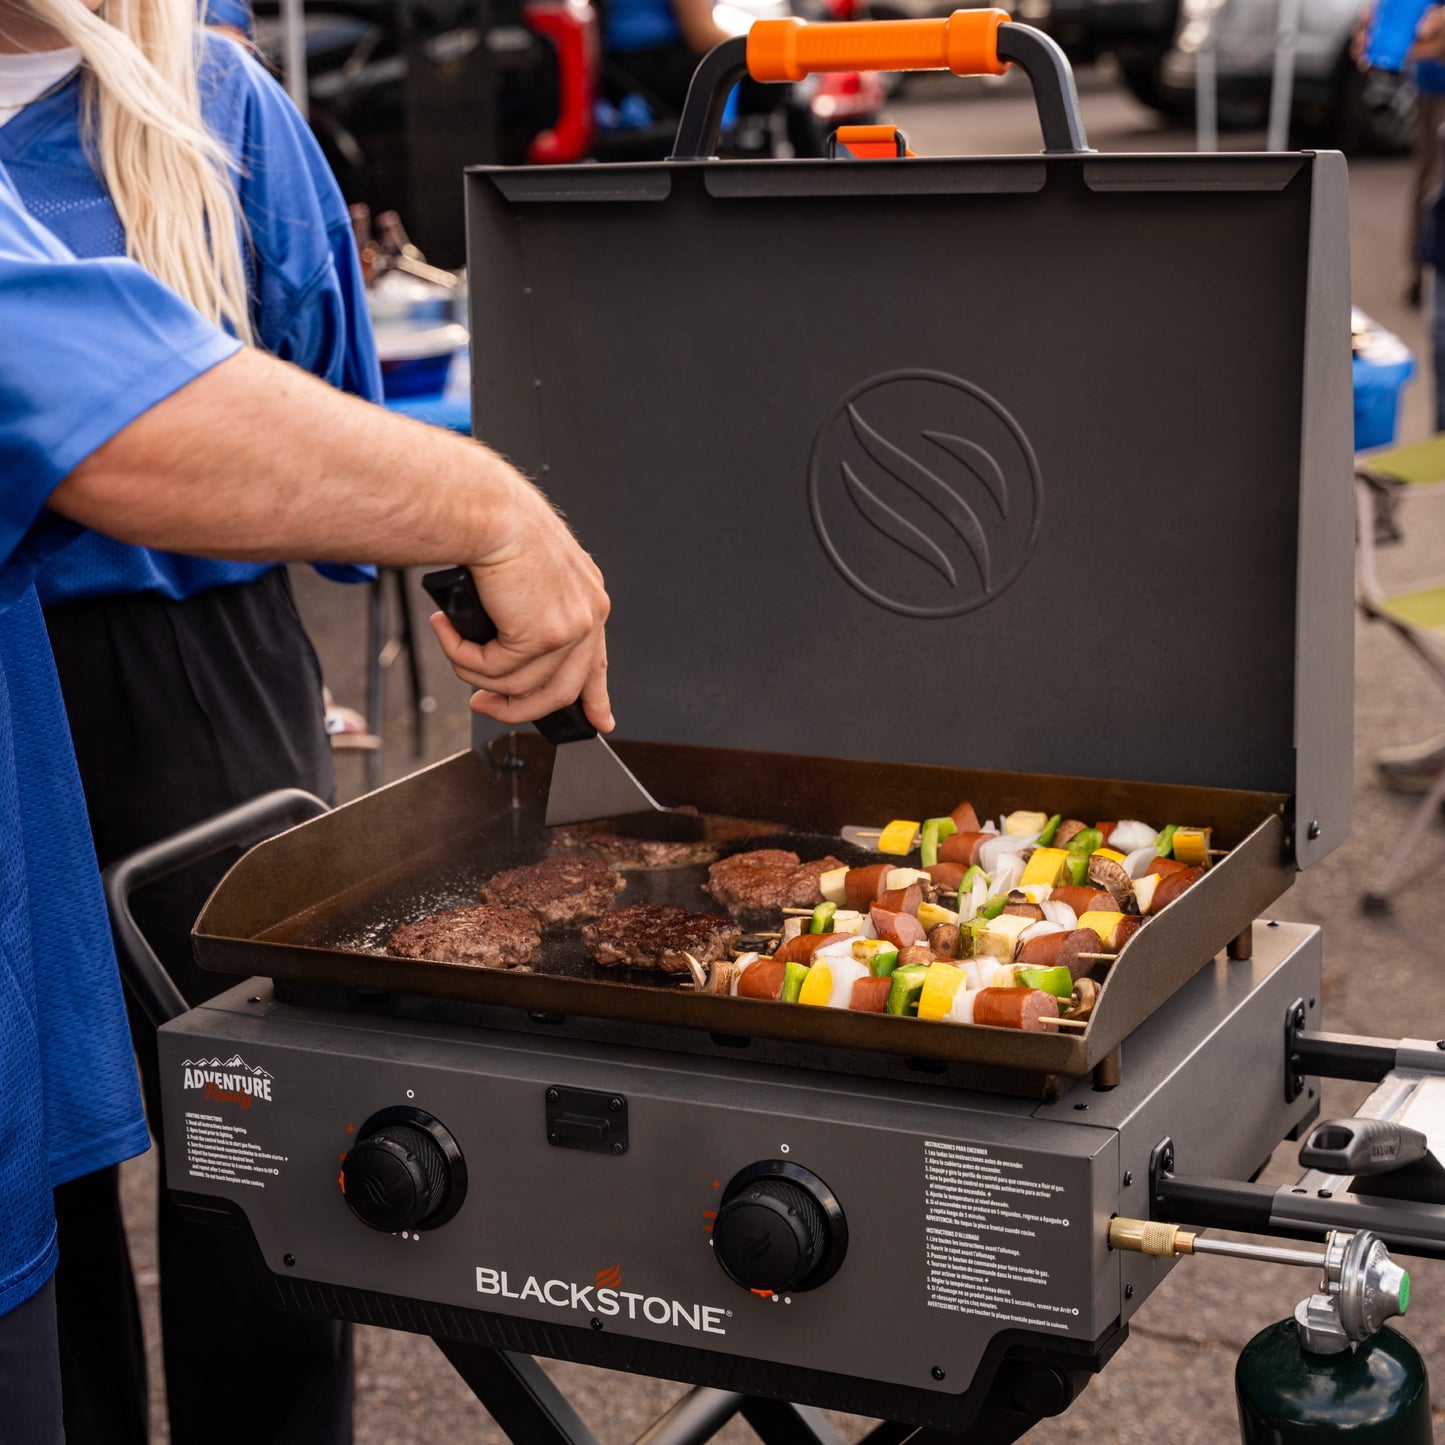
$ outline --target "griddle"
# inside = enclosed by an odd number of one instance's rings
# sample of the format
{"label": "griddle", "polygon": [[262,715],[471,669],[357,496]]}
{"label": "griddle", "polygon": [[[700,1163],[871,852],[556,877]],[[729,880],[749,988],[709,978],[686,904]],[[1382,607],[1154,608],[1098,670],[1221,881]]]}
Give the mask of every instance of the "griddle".
{"label": "griddle", "polygon": [[[545,857],[549,837],[542,824],[551,751],[539,738],[517,733],[498,742],[487,756],[468,750],[252,849],[223,880],[198,920],[193,941],[202,967],[239,974],[552,1013],[685,1028],[985,1066],[975,1082],[988,1087],[988,1068],[1077,1076],[1090,1072],[1179,987],[1248,928],[1253,919],[1288,887],[1294,872],[1287,860],[1286,797],[1269,794],[860,762],[652,744],[618,744],[624,760],[674,798],[697,805],[727,853],[761,845],[789,847],[806,859],[831,852],[850,863],[872,859],[837,836],[845,822],[936,814],[967,797],[986,815],[1042,806],[1080,817],[1135,817],[1211,824],[1217,845],[1231,850],[1203,880],[1140,930],[1103,974],[1107,984],[1085,1031],[1038,1034],[701,995],[682,987],[682,977],[600,967],[584,957],[576,931],[547,935],[534,973],[392,958],[381,950],[396,924],[475,900],[478,884],[493,873]],[[701,889],[704,867],[631,872],[618,903],[671,902],[702,911],[722,911]]]}

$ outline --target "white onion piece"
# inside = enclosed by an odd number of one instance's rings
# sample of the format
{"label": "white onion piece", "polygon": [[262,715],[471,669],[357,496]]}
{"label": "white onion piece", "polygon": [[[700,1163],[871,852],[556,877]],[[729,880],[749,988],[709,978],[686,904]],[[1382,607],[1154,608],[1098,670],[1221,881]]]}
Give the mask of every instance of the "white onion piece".
{"label": "white onion piece", "polygon": [[855,910],[838,909],[828,927],[828,931],[859,935],[866,922],[866,915]]}
{"label": "white onion piece", "polygon": [[[857,980],[869,975],[869,967],[850,958],[832,954],[828,956],[828,967],[832,975],[832,988],[826,1007],[846,1009],[850,1007],[853,987]],[[819,950],[822,955],[826,950]]]}
{"label": "white onion piece", "polygon": [[1105,842],[1119,852],[1129,853],[1147,846],[1153,846],[1158,835],[1156,830],[1139,820],[1126,820],[1117,823]]}
{"label": "white onion piece", "polygon": [[738,995],[738,987],[739,981],[744,971],[759,959],[760,955],[754,952],[741,955],[736,961],[729,989],[730,994],[734,996]]}
{"label": "white onion piece", "polygon": [[802,916],[794,916],[786,918],[781,933],[780,943],[784,943],[808,930],[810,925],[810,919]]}
{"label": "white onion piece", "polygon": [[856,936],[865,939],[875,939],[879,936],[871,915],[871,910],[865,916],[861,927]]}
{"label": "white onion piece", "polygon": [[1068,904],[1058,900],[1047,900],[1040,905],[1047,921],[1055,923],[1070,931],[1077,927],[1078,918],[1074,909]]}
{"label": "white onion piece", "polygon": [[973,1024],[974,1004],[978,990],[969,987],[967,980],[954,996],[949,1012],[945,1017],[952,1022],[966,1024]]}
{"label": "white onion piece", "polygon": [[995,835],[999,833],[999,826],[991,819],[982,821],[979,832]]}
{"label": "white onion piece", "polygon": [[972,990],[980,989],[985,986],[985,967],[990,978],[994,967],[994,960],[973,958],[961,961],[959,965],[964,973],[964,988]]}
{"label": "white onion piece", "polygon": [[1151,862],[1159,855],[1152,841],[1147,844],[1136,848],[1128,853],[1122,865],[1132,880],[1143,876]]}
{"label": "white onion piece", "polygon": [[854,935],[849,935],[843,938],[836,940],[815,950],[814,957],[826,957],[830,958],[842,957],[851,959]]}
{"label": "white onion piece", "polygon": [[1025,867],[1024,860],[1015,853],[1009,853],[1000,857],[992,879],[992,892],[994,896],[1006,895],[1013,889],[1017,887],[1022,878]]}
{"label": "white onion piece", "polygon": [[1052,885],[1046,884],[1025,884],[1019,883],[1019,888],[1030,902],[1041,905],[1052,895]]}
{"label": "white onion piece", "polygon": [[1062,924],[1045,919],[1041,921],[1036,922],[1019,936],[1019,945],[1021,946],[1032,938],[1041,937],[1066,931]]}
{"label": "white onion piece", "polygon": [[970,896],[967,902],[967,918],[973,918],[988,901],[990,896],[990,885],[986,873],[981,872],[975,877],[971,890]]}
{"label": "white onion piece", "polygon": [[1037,835],[1020,836],[1004,835],[995,835],[980,845],[977,856],[979,865],[992,875],[1001,857],[1034,847],[1037,843]]}

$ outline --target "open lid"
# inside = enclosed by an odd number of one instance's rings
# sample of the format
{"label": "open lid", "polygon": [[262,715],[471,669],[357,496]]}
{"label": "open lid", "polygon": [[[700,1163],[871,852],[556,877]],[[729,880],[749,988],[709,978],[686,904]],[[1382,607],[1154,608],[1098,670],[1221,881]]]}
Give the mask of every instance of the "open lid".
{"label": "open lid", "polygon": [[614,705],[624,735],[679,743],[1273,791],[1295,797],[1294,854],[1302,867],[1341,843],[1349,822],[1352,723],[1351,412],[1345,165],[1333,153],[694,163],[470,171],[468,178],[475,432],[540,481],[605,571],[613,604],[608,641]]}

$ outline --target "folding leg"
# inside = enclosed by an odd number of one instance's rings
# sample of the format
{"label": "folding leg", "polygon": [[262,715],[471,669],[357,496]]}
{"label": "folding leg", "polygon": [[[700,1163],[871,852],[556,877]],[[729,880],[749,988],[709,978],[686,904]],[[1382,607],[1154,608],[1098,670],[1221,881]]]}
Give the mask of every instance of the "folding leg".
{"label": "folding leg", "polygon": [[1379,867],[1362,897],[1361,905],[1365,912],[1385,912],[1391,907],[1391,895],[1398,890],[1404,880],[1402,873],[1420,845],[1427,831],[1433,824],[1445,799],[1445,769],[1442,768],[1429,792],[1417,807],[1414,817],[1390,855]]}

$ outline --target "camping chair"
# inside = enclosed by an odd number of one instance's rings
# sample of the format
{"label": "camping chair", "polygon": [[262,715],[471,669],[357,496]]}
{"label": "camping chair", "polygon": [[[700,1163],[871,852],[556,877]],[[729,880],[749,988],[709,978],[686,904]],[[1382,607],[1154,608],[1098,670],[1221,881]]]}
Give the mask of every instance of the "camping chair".
{"label": "camping chair", "polygon": [[[1445,433],[1424,442],[1362,454],[1356,458],[1357,538],[1357,593],[1360,609],[1367,618],[1388,625],[1420,659],[1435,680],[1445,687],[1445,580],[1426,587],[1391,593],[1382,586],[1376,568],[1376,549],[1379,543],[1400,540],[1395,514],[1403,496],[1445,496]],[[1384,912],[1390,908],[1392,895],[1400,889],[1401,870],[1406,867],[1445,800],[1445,771],[1442,767],[1392,854],[1381,864],[1360,900],[1364,912]]]}

